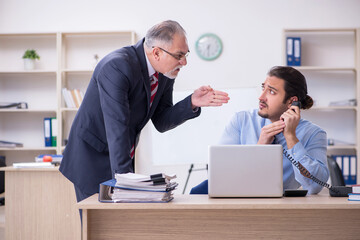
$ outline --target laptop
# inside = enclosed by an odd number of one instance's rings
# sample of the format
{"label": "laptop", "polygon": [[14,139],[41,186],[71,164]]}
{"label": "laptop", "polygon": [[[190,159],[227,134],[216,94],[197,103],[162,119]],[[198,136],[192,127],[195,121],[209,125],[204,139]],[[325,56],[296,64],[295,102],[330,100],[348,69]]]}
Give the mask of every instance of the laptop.
{"label": "laptop", "polygon": [[208,176],[209,197],[282,197],[283,193],[283,166],[282,145],[215,145],[209,147],[209,161]]}

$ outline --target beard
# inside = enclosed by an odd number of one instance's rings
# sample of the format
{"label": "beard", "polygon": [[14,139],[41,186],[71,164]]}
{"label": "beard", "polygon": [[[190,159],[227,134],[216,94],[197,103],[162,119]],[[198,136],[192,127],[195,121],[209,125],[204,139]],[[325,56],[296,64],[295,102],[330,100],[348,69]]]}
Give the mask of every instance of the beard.
{"label": "beard", "polygon": [[174,79],[177,77],[179,71],[177,70],[180,70],[182,67],[182,65],[179,65],[177,66],[173,69],[163,74],[163,75],[167,77],[167,78]]}
{"label": "beard", "polygon": [[258,115],[263,118],[267,118],[265,119],[269,118],[269,115],[266,113],[260,113],[258,110]]}
{"label": "beard", "polygon": [[280,116],[285,112],[288,110],[285,103],[276,107],[276,110],[269,110],[267,103],[263,102],[258,103],[264,105],[266,105],[262,108],[259,107],[258,114],[260,117],[271,120],[272,122],[280,120]]}
{"label": "beard", "polygon": [[[263,118],[269,118],[269,114],[267,113],[261,113],[261,110],[269,107],[267,105],[265,102],[261,101],[259,101],[259,106],[258,115]],[[261,109],[260,104],[264,105],[264,108]]]}

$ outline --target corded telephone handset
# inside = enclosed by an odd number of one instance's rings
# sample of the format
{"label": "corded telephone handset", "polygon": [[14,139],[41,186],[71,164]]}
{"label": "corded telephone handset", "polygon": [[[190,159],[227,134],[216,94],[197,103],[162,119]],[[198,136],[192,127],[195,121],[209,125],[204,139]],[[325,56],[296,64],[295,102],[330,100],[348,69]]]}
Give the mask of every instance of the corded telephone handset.
{"label": "corded telephone handset", "polygon": [[[340,186],[332,186],[318,179],[310,173],[307,169],[294,159],[287,152],[284,148],[283,153],[286,158],[295,166],[297,167],[302,175],[312,180],[318,184],[324,187],[329,189],[330,196],[335,197],[348,197],[348,193],[352,193],[352,187]],[[301,103],[297,101],[295,101],[290,105],[295,106],[301,108]]]}

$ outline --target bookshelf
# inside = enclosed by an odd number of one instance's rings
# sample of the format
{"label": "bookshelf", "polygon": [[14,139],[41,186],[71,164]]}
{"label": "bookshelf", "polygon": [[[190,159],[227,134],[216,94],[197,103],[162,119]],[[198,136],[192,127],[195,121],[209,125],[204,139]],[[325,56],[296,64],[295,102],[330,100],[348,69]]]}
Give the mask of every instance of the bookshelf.
{"label": "bookshelf", "polygon": [[[345,29],[284,29],[283,34],[283,47],[284,65],[286,65],[286,37],[301,37],[301,66],[295,67],[304,74],[307,80],[308,88],[308,93],[314,100],[314,105],[310,110],[302,111],[302,117],[311,121],[318,125],[326,131],[328,138],[334,139],[335,145],[328,146],[328,155],[335,154],[342,154],[357,155],[357,183],[359,183],[360,169],[360,110],[359,106],[360,102],[360,52],[360,28],[349,28]],[[358,104],[355,106],[330,106],[330,102],[337,101],[348,100],[350,99],[356,99]],[[342,143],[337,145],[336,142]]]}
{"label": "bookshelf", "polygon": [[[7,61],[0,61],[0,102],[28,102],[28,109],[0,109],[0,140],[20,142],[25,145],[20,148],[0,148],[0,155],[6,156],[7,165],[18,162],[34,161],[34,157],[40,154],[61,154],[65,147],[64,141],[68,136],[72,122],[77,112],[77,108],[67,108],[62,95],[62,88],[79,89],[85,93],[96,63],[109,52],[122,47],[136,43],[136,34],[132,31],[114,31],[112,32],[69,32],[47,33],[24,33],[0,34],[0,56]],[[44,117],[57,117],[57,147],[45,147],[44,138],[43,121]],[[35,49],[40,56],[40,60],[36,62],[36,68],[32,70],[25,70],[22,56],[26,49]],[[97,55],[97,61],[94,56]]]}

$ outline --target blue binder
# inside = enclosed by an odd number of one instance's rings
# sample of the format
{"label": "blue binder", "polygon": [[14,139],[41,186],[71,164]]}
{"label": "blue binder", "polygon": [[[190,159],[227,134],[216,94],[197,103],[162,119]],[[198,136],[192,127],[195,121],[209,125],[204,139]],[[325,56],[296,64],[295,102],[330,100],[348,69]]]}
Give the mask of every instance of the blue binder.
{"label": "blue binder", "polygon": [[51,132],[51,118],[44,118],[44,135],[45,143],[45,147],[51,147],[52,145],[52,141],[51,137],[52,139]]}
{"label": "blue binder", "polygon": [[348,184],[350,185],[354,185],[357,184],[357,159],[356,155],[352,155],[354,156],[349,156],[350,161],[349,166],[350,170],[349,171],[350,175],[349,173],[349,180]]}
{"label": "blue binder", "polygon": [[294,60],[294,56],[293,52],[294,48],[293,49],[294,42],[292,37],[287,37],[286,42],[286,52],[287,62],[287,66],[293,66]]}
{"label": "blue binder", "polygon": [[340,168],[341,168],[344,179],[345,184],[348,185],[353,185],[357,184],[357,159],[356,155],[338,155],[334,157],[336,157],[336,160]]}
{"label": "blue binder", "polygon": [[293,62],[293,66],[301,66],[301,38],[299,37],[295,37],[297,38],[293,38],[293,55],[294,53]]}

